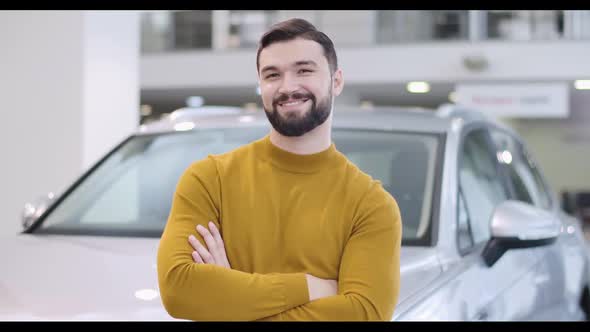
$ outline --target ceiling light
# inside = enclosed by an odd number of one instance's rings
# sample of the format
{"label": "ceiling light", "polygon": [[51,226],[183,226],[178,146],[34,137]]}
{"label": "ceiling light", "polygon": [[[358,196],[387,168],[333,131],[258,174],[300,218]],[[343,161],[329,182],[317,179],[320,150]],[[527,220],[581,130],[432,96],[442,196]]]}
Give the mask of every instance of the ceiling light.
{"label": "ceiling light", "polygon": [[576,80],[574,83],[574,85],[577,90],[590,90],[590,80]]}
{"label": "ceiling light", "polygon": [[417,81],[413,82],[409,82],[406,87],[408,92],[415,93],[426,93],[430,91],[430,87],[428,83],[423,81]]}

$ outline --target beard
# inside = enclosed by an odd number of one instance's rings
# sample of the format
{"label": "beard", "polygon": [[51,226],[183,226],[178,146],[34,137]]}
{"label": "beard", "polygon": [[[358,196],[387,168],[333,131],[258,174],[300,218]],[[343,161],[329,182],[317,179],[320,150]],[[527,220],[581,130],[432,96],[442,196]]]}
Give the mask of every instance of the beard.
{"label": "beard", "polygon": [[[330,115],[332,106],[331,103],[332,96],[330,92],[327,97],[317,102],[316,98],[313,94],[295,93],[291,95],[282,94],[273,100],[271,111],[264,108],[265,113],[269,121],[275,130],[284,136],[293,137],[299,137],[314,129],[325,122]],[[279,103],[289,100],[290,97],[293,100],[299,100],[306,99],[310,100],[312,104],[310,110],[301,115],[295,112],[289,113],[285,117],[279,113],[277,108]]]}

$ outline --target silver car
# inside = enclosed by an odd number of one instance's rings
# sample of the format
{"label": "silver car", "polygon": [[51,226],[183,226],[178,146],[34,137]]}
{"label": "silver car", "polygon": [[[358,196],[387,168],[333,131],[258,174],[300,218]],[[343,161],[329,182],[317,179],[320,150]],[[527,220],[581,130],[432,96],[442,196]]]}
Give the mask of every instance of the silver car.
{"label": "silver car", "polygon": [[[393,108],[347,111],[338,108],[334,115],[333,138],[337,148],[362,169],[379,180],[398,202],[404,222],[401,258],[401,290],[392,320],[476,320],[583,320],[589,317],[590,258],[580,221],[562,212],[557,199],[519,136],[501,124],[473,111],[446,105],[436,110],[408,110]],[[255,140],[268,133],[269,125],[264,113],[217,109],[210,112],[203,110],[181,110],[159,121],[141,126],[138,132],[124,141],[63,192],[26,205],[23,216],[23,233],[0,240],[0,320],[171,320],[159,298],[156,268],[156,253],[159,239],[166,221],[177,181],[189,164],[210,154],[220,154]]]}

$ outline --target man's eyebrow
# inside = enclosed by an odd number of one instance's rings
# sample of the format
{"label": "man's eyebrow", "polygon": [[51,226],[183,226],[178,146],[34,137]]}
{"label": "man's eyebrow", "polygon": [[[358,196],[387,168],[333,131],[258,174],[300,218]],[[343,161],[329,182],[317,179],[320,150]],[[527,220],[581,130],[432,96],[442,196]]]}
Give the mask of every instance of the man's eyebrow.
{"label": "man's eyebrow", "polygon": [[[309,65],[317,67],[318,66],[317,63],[312,60],[299,60],[301,61],[296,61],[294,65],[296,66],[300,66]],[[262,68],[260,72],[262,73],[273,70],[277,71],[278,69],[277,67],[273,65],[269,65]]]}
{"label": "man's eyebrow", "polygon": [[266,66],[262,68],[261,73],[265,73],[263,72],[273,70],[278,70],[276,66]]}
{"label": "man's eyebrow", "polygon": [[316,66],[316,67],[318,66],[317,63],[311,60],[301,60],[301,61],[294,62],[296,66],[309,65]]}

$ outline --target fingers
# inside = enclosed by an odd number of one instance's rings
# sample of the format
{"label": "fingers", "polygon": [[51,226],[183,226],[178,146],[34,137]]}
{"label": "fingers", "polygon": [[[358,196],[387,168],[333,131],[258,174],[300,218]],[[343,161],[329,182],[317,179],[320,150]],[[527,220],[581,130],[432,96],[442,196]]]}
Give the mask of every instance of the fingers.
{"label": "fingers", "polygon": [[197,225],[196,230],[202,237],[205,243],[205,246],[193,235],[189,235],[189,241],[191,245],[195,250],[192,254],[193,260],[198,263],[213,264],[229,268],[231,268],[227,256],[223,239],[218,229],[211,220],[208,225],[209,229],[201,225]]}
{"label": "fingers", "polygon": [[[191,245],[197,252],[200,257],[204,263],[211,264],[215,264],[215,260],[214,258],[204,246],[197,240],[195,236],[191,235],[189,237],[189,242]],[[193,254],[193,259],[195,258]]]}
{"label": "fingers", "polygon": [[219,231],[213,222],[209,222],[209,227],[212,234],[217,244],[225,266],[229,268],[230,266],[228,261],[225,247],[224,242]]}
{"label": "fingers", "polygon": [[203,238],[207,246],[207,248],[213,257],[215,261],[218,265],[222,265],[223,260],[223,256],[220,251],[221,251],[217,242],[212,235],[209,230],[201,225],[198,225],[196,228],[199,233]]}
{"label": "fingers", "polygon": [[204,262],[197,251],[193,251],[192,253],[192,257],[193,259],[196,263],[200,263],[203,264]]}
{"label": "fingers", "polygon": [[217,228],[213,222],[209,222],[209,228],[213,237],[217,243],[220,247],[224,247],[223,239],[222,238]]}

